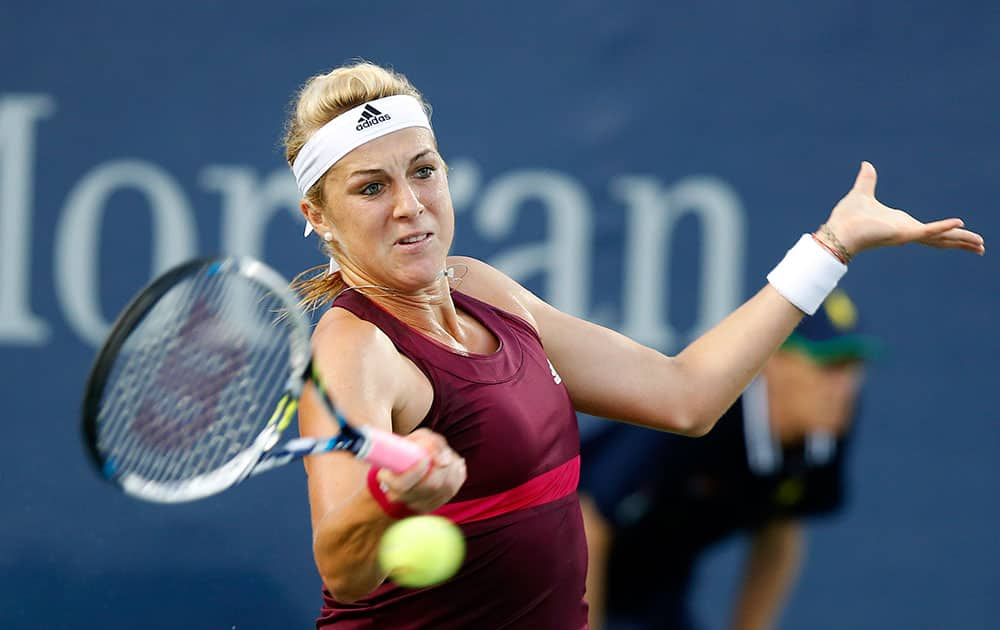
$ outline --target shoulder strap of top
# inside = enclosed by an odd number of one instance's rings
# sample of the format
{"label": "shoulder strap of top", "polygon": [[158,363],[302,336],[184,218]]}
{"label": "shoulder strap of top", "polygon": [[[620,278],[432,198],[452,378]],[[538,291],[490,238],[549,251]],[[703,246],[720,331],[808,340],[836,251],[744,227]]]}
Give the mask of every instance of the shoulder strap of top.
{"label": "shoulder strap of top", "polygon": [[456,306],[482,323],[499,341],[500,347],[495,353],[484,355],[473,354],[463,355],[430,338],[401,321],[358,291],[345,291],[335,300],[333,306],[343,308],[364,320],[371,322],[390,338],[400,352],[416,363],[431,378],[431,368],[442,370],[463,380],[479,383],[495,383],[511,379],[523,362],[523,347],[509,320],[503,317],[500,311],[483,302],[457,292],[452,293]]}

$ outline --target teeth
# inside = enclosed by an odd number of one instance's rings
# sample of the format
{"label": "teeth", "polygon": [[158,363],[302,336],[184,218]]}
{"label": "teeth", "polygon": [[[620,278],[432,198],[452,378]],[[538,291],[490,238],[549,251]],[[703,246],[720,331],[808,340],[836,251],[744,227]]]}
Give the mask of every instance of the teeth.
{"label": "teeth", "polygon": [[400,242],[404,244],[408,244],[418,242],[423,240],[427,237],[427,233],[403,239]]}

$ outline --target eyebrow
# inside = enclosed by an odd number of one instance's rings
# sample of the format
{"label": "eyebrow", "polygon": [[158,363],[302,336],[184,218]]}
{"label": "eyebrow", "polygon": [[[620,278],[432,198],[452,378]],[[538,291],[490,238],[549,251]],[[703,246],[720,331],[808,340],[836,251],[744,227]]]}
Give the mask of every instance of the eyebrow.
{"label": "eyebrow", "polygon": [[[373,169],[363,169],[354,171],[347,176],[347,179],[353,178],[359,176],[364,176],[383,173],[385,169],[378,168]],[[412,164],[424,158],[429,154],[438,154],[434,149],[429,148],[412,157],[409,163]]]}

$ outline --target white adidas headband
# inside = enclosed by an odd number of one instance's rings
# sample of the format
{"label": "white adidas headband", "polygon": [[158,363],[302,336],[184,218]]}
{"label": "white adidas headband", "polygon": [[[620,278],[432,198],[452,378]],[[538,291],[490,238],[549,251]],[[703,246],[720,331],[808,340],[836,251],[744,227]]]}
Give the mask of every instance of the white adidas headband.
{"label": "white adidas headband", "polygon": [[[408,95],[396,95],[373,100],[354,108],[332,119],[311,136],[301,149],[292,167],[298,189],[303,197],[328,169],[354,149],[370,141],[398,130],[411,127],[431,128],[429,120],[423,107],[417,99]],[[313,230],[308,222],[305,229],[306,237]]]}

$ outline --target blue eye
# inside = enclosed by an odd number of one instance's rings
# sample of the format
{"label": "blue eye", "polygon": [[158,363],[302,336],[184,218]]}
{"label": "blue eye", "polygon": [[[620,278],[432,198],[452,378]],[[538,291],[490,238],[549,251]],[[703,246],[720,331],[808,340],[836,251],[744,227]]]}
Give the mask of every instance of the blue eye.
{"label": "blue eye", "polygon": [[361,195],[371,196],[377,194],[382,188],[382,184],[373,182],[365,186],[361,191]]}
{"label": "blue eye", "polygon": [[425,166],[420,168],[416,172],[416,176],[422,179],[426,179],[432,176],[434,172],[434,168],[429,166]]}

